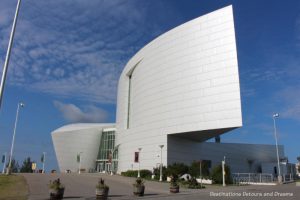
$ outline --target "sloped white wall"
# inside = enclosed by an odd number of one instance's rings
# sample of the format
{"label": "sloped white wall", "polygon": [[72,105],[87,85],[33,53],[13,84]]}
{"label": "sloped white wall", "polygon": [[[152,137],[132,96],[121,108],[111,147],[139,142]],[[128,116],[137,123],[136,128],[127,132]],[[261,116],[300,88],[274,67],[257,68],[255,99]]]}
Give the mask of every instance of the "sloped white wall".
{"label": "sloped white wall", "polygon": [[[119,172],[132,168],[137,169],[138,165],[133,163],[134,152],[142,146],[141,161],[141,168],[153,169],[157,162],[157,153],[160,151],[158,145],[163,144],[163,162],[167,165],[167,135],[185,132],[238,127],[242,126],[239,79],[232,6],[224,8],[192,20],[171,30],[157,38],[140,50],[127,64],[119,80],[117,110],[117,144],[120,144],[119,151]],[[128,112],[129,77],[131,73],[130,112]],[[129,128],[126,127],[129,114]]]}

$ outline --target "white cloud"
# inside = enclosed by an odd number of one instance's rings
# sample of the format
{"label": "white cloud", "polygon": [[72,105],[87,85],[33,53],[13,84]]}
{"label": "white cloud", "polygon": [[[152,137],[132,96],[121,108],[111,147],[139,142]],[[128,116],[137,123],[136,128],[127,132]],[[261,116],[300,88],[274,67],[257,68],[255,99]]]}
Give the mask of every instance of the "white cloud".
{"label": "white cloud", "polygon": [[[120,74],[127,61],[140,47],[153,38],[151,31],[152,23],[146,22],[147,6],[141,4],[137,1],[101,1],[95,0],[85,1],[81,0],[63,1],[38,1],[28,0],[22,2],[10,63],[7,83],[31,90],[36,92],[40,92],[92,102],[114,104],[116,100],[117,84]],[[16,6],[8,0],[4,0],[3,7],[7,9],[0,9],[1,24],[6,24],[0,27],[0,56],[4,58],[12,19]],[[4,65],[1,58],[0,65]],[[158,31],[153,29],[154,33]]]}
{"label": "white cloud", "polygon": [[92,105],[86,106],[82,109],[73,104],[65,104],[61,102],[57,101],[53,101],[54,105],[62,114],[65,120],[69,122],[75,123],[80,122],[82,123],[87,122],[98,122],[98,123],[106,121],[108,117],[108,113],[105,111]]}
{"label": "white cloud", "polygon": [[290,86],[278,91],[275,96],[275,98],[277,98],[281,106],[280,109],[280,115],[285,118],[293,119],[299,121],[300,121],[300,95],[299,90],[300,92],[300,86],[298,85],[296,86]]}

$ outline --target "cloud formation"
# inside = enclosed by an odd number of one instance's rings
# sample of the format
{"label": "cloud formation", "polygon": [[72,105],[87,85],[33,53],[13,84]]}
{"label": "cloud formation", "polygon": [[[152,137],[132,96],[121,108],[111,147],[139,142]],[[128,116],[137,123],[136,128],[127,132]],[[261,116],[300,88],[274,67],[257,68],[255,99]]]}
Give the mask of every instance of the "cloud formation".
{"label": "cloud formation", "polygon": [[[68,97],[91,102],[114,104],[116,100],[118,78],[124,66],[128,60],[137,50],[154,37],[153,32],[159,32],[157,28],[149,28],[152,23],[145,23],[147,14],[146,10],[147,4],[142,5],[137,1],[100,1],[96,0],[84,1],[79,0],[69,1],[37,1],[29,0],[22,1],[9,68],[8,84],[36,91],[63,97]],[[0,65],[3,65],[10,30],[16,5],[10,0],[3,0],[0,10],[0,58]]]}
{"label": "cloud formation", "polygon": [[73,104],[66,104],[58,101],[54,101],[53,103],[56,108],[61,112],[65,120],[72,123],[97,123],[104,122],[106,121],[108,117],[108,113],[105,111],[92,105],[86,106],[82,109]]}
{"label": "cloud formation", "polygon": [[285,118],[293,119],[299,121],[300,121],[300,92],[299,94],[300,89],[299,85],[295,86],[290,86],[278,91],[275,96],[276,99],[277,97],[280,101],[281,106],[280,109],[281,116]]}

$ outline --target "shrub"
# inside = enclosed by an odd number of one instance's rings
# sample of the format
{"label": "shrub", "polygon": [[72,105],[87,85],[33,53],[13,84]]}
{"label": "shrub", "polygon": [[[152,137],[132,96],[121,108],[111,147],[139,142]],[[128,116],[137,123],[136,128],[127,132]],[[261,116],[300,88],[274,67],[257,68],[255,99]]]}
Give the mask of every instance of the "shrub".
{"label": "shrub", "polygon": [[184,180],[179,181],[180,185],[185,188],[194,189],[199,189],[204,188],[206,187],[202,185],[202,186],[201,188],[201,184],[197,182],[198,181],[194,178],[192,178],[186,181]]}
{"label": "shrub", "polygon": [[168,166],[167,171],[167,176],[175,175],[180,176],[184,174],[188,173],[189,169],[189,166],[186,165],[182,163],[175,163],[173,164]]}
{"label": "shrub", "polygon": [[151,178],[152,174],[153,173],[149,170],[144,169],[140,170],[140,176],[143,178]]}
{"label": "shrub", "polygon": [[170,184],[171,187],[177,187],[178,186],[177,179],[178,181],[178,176],[176,174],[172,174],[174,175],[171,175],[171,179]]}
{"label": "shrub", "polygon": [[188,180],[188,188],[193,189],[198,189],[205,188],[205,186],[202,186],[201,188],[201,184],[199,184],[195,178],[190,178],[192,179]]}
{"label": "shrub", "polygon": [[124,172],[121,172],[122,177],[123,176],[132,177],[137,177],[138,173],[138,171],[136,170],[128,170]]}
{"label": "shrub", "polygon": [[97,185],[96,186],[97,189],[107,189],[110,187],[108,186],[104,183],[104,179],[100,178]]}
{"label": "shrub", "polygon": [[62,185],[59,178],[53,181],[50,181],[49,186],[49,188],[55,190],[64,189],[65,188],[64,185]]}
{"label": "shrub", "polygon": [[23,162],[23,164],[21,168],[20,167],[20,172],[23,173],[31,173],[33,172],[32,167],[32,162],[30,157],[26,158]]}
{"label": "shrub", "polygon": [[133,186],[137,187],[140,186],[144,186],[144,182],[143,179],[139,178],[137,178],[133,184]]}
{"label": "shrub", "polygon": [[[216,166],[212,169],[212,173],[211,174],[213,182],[217,184],[221,184],[223,183],[222,172],[222,166],[221,164]],[[232,183],[231,175],[229,166],[227,165],[225,165],[225,181],[228,185],[228,183]]]}
{"label": "shrub", "polygon": [[[129,171],[121,172],[122,177],[123,176],[132,177],[137,177],[138,175],[138,170],[127,170]],[[140,171],[140,177],[143,178],[151,178],[152,172],[149,170],[143,169],[141,170]]]}
{"label": "shrub", "polygon": [[[156,167],[158,168],[153,168],[153,174],[155,175],[154,179],[157,180],[159,180],[160,176],[160,167]],[[167,169],[164,165],[162,168],[162,180],[165,181],[166,181],[167,177]]]}
{"label": "shrub", "polygon": [[[193,161],[189,169],[188,173],[193,177],[200,177],[200,161]],[[209,178],[210,174],[209,170],[209,166],[208,162],[204,161],[202,161],[201,165],[202,177],[207,178]]]}

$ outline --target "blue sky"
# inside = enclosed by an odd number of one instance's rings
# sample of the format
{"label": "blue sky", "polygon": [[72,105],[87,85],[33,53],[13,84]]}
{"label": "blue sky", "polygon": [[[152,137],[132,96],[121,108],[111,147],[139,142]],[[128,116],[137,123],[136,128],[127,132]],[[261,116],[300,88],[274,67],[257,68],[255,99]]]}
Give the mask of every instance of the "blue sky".
{"label": "blue sky", "polygon": [[[232,4],[234,12],[242,101],[243,127],[221,136],[223,142],[232,142],[274,144],[272,113],[277,112],[281,115],[277,121],[279,136],[279,143],[285,145],[285,153],[293,163],[299,155],[300,103],[300,2],[296,0],[280,1],[263,0],[241,1],[199,0],[73,0],[53,0],[49,1],[23,0],[21,7],[2,106],[0,113],[0,153],[9,152],[18,101],[23,101],[27,105],[20,113],[14,154],[20,164],[25,157],[29,156],[39,162],[42,152],[46,151],[46,170],[57,168],[50,132],[65,124],[77,122],[115,122],[116,96],[118,78],[127,61],[143,46],[161,34],[187,21],[225,6]],[[0,0],[0,65],[2,70],[14,13],[17,0]]]}

